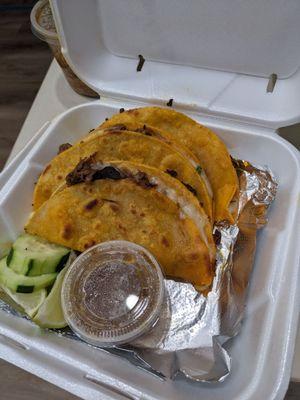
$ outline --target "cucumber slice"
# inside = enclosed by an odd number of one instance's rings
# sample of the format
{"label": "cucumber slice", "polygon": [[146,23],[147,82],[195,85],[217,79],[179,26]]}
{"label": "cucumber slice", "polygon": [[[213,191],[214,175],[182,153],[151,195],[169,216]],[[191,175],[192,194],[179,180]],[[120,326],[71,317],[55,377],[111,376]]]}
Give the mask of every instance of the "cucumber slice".
{"label": "cucumber slice", "polygon": [[20,293],[31,293],[38,290],[48,287],[53,284],[56,278],[57,273],[45,274],[43,275],[30,277],[21,275],[15,272],[11,269],[7,267],[6,262],[6,258],[3,258],[0,262],[0,284],[15,292]]}
{"label": "cucumber slice", "polygon": [[67,261],[70,253],[70,250],[64,247],[50,243],[43,239],[29,234],[23,234],[14,243],[10,252],[7,257],[7,266],[17,273],[22,275],[35,276],[57,272],[58,272],[63,268]]}
{"label": "cucumber slice", "polygon": [[44,302],[47,296],[47,290],[43,289],[36,291],[32,293],[16,293],[4,286],[1,286],[1,288],[6,295],[7,296],[4,300],[14,308],[17,309],[20,307],[22,312],[25,312],[29,317],[33,318],[36,314],[41,306]]}
{"label": "cucumber slice", "polygon": [[33,320],[37,324],[41,327],[46,328],[53,328],[57,329],[66,327],[68,325],[64,317],[64,316],[61,304],[61,293],[63,280],[68,268],[66,266],[58,275],[56,280],[49,294],[44,302],[41,306]]}
{"label": "cucumber slice", "polygon": [[76,257],[76,253],[71,252],[69,259],[66,265],[63,270],[59,273],[51,290],[48,296],[39,309],[33,320],[37,324],[41,327],[46,328],[53,328],[57,329],[66,327],[67,323],[64,317],[61,302],[61,294],[64,278],[68,269]]}

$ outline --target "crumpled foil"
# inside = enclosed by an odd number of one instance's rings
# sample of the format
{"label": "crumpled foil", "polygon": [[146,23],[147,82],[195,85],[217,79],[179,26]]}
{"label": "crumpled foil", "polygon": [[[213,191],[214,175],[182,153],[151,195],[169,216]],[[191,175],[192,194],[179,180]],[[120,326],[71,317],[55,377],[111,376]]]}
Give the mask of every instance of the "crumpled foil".
{"label": "crumpled foil", "polygon": [[[179,372],[191,379],[203,382],[221,382],[227,377],[231,369],[231,360],[230,356],[223,346],[226,341],[238,334],[243,316],[246,293],[255,253],[257,230],[265,225],[267,209],[275,198],[277,187],[276,181],[269,168],[255,167],[246,161],[238,160],[232,160],[238,174],[240,189],[238,196],[232,205],[233,212],[236,216],[236,224],[230,225],[225,221],[217,224],[214,228],[214,236],[217,247],[216,264],[216,272],[212,287],[207,296],[197,292],[192,285],[165,279],[166,299],[162,312],[158,321],[151,331],[127,346],[100,349],[127,359],[133,364],[155,374],[163,379],[168,378],[174,378]],[[80,340],[70,329],[55,331],[57,334]],[[0,309],[16,314],[16,310],[0,300]]]}

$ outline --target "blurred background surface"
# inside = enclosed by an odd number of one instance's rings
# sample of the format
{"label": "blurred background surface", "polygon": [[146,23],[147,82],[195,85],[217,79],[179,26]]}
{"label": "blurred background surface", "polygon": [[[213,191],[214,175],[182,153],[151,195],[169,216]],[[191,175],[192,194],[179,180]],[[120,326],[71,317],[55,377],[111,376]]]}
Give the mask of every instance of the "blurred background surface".
{"label": "blurred background surface", "polygon": [[2,169],[12,147],[16,139],[37,92],[52,59],[52,54],[47,44],[41,41],[32,34],[30,22],[30,12],[35,2],[31,0],[0,0],[0,122],[0,170]]}

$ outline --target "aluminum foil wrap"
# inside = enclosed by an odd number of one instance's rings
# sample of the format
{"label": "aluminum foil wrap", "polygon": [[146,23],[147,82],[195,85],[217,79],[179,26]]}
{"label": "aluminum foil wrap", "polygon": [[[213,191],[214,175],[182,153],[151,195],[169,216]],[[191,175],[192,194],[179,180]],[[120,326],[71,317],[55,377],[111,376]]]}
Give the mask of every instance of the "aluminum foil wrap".
{"label": "aluminum foil wrap", "polygon": [[[255,254],[256,240],[256,232],[267,222],[266,217],[267,209],[275,198],[277,186],[276,180],[268,168],[255,167],[246,161],[238,160],[233,160],[238,175],[240,186],[240,191],[232,207],[236,216],[236,224],[230,225],[224,221],[214,226],[214,236],[217,247],[216,264],[216,272],[212,287],[207,295],[199,294],[191,284],[182,283],[165,279],[166,300],[158,322],[148,333],[137,340],[129,346],[101,350],[128,359],[131,363],[163,378],[174,378],[176,374],[180,372],[188,378],[203,382],[219,382],[224,380],[231,370],[231,358],[223,346],[225,342],[239,332],[243,315],[246,292]],[[54,332],[77,340],[81,340],[71,331],[68,329]],[[13,309],[3,302],[0,302],[0,308],[8,312],[15,313]]]}

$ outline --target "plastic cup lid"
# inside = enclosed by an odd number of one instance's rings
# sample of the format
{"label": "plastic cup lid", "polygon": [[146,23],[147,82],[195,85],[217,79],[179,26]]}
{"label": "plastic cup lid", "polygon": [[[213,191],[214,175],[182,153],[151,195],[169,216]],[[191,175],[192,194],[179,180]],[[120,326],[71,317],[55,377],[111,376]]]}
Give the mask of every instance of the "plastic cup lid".
{"label": "plastic cup lid", "polygon": [[80,255],[74,262],[67,272],[62,289],[62,307],[67,322],[72,330],[85,341],[98,346],[113,346],[132,341],[147,331],[154,325],[158,318],[164,295],[164,285],[163,276],[159,265],[155,258],[143,247],[127,241],[108,241],[95,246]]}

